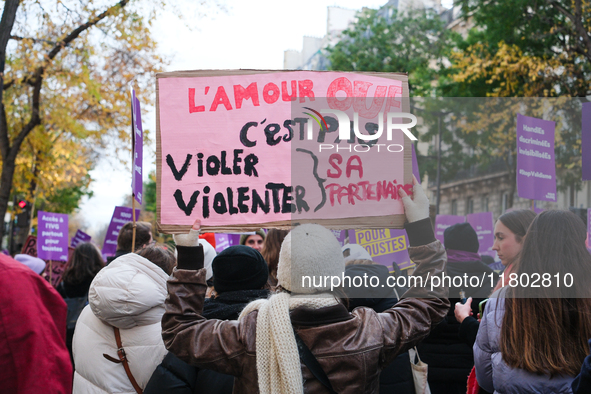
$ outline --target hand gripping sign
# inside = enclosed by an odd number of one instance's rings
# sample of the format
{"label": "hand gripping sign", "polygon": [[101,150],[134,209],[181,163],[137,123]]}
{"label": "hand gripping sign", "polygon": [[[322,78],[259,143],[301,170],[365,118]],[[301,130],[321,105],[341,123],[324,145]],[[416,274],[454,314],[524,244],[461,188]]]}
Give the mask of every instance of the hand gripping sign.
{"label": "hand gripping sign", "polygon": [[161,231],[175,233],[187,231],[196,218],[202,218],[205,231],[224,232],[250,231],[263,227],[288,227],[293,223],[316,222],[335,229],[356,228],[401,228],[404,222],[404,210],[397,191],[401,188],[411,192],[411,144],[416,138],[413,128],[417,119],[409,112],[407,75],[400,74],[295,71],[211,71],[164,72],[157,75],[157,221]]}

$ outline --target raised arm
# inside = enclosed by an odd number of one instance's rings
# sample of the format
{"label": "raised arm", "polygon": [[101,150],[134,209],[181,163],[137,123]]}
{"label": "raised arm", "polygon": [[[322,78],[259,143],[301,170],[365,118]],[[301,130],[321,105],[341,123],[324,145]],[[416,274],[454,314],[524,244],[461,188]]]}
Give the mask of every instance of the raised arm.
{"label": "raised arm", "polygon": [[428,335],[429,331],[446,316],[450,306],[448,299],[448,289],[441,286],[436,277],[440,277],[444,274],[447,258],[445,250],[440,242],[436,240],[429,217],[429,202],[422,189],[415,177],[414,182],[412,199],[400,188],[400,193],[405,209],[405,213],[409,223],[405,226],[410,244],[409,253],[410,257],[417,265],[410,282],[412,286],[402,297],[403,299],[391,308],[377,316],[384,331],[384,363],[388,363],[398,354],[415,345]]}
{"label": "raised arm", "polygon": [[174,236],[178,252],[178,263],[167,283],[168,295],[165,304],[166,311],[162,321],[162,335],[166,348],[182,360],[190,364],[237,376],[241,374],[241,358],[246,351],[241,333],[241,324],[237,321],[206,320],[202,315],[205,296],[207,288],[205,277],[203,246],[198,246],[198,236],[201,222],[197,219],[189,234]]}

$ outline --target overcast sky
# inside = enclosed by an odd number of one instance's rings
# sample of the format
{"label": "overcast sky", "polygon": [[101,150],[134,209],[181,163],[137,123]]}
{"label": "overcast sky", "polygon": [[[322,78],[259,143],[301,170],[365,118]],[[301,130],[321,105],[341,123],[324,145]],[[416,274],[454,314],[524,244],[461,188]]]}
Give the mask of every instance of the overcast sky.
{"label": "overcast sky", "polygon": [[[295,1],[259,0],[246,1],[228,0],[226,4],[227,12],[205,8],[205,15],[199,18],[187,17],[181,22],[172,12],[163,12],[158,18],[152,33],[160,45],[160,50],[171,62],[165,71],[205,69],[281,69],[283,65],[283,51],[290,49],[301,50],[304,35],[322,37],[326,32],[328,5],[358,10],[364,7],[377,8],[388,1],[360,0],[301,0]],[[109,222],[115,206],[123,203],[124,195],[131,193],[131,171],[112,160],[105,160],[92,172],[94,197],[83,201],[80,212],[88,226],[84,229],[92,234]],[[149,171],[155,170],[155,145],[144,147],[144,182]],[[144,107],[143,126],[150,131],[154,140],[155,121],[154,110]],[[195,0],[182,0],[195,5]],[[195,13],[192,7],[188,15]]]}

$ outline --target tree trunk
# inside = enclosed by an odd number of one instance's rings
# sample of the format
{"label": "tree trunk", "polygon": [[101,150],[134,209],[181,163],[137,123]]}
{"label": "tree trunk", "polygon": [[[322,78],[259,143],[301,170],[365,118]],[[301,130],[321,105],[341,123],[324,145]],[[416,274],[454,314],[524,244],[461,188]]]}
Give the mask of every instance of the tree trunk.
{"label": "tree trunk", "polygon": [[0,245],[4,235],[4,220],[12,187],[12,182],[15,169],[15,156],[11,155],[10,144],[8,136],[8,131],[3,102],[3,97],[4,77],[6,54],[6,48],[15,20],[17,10],[19,6],[20,0],[5,0],[4,8],[0,22],[0,153],[2,157],[2,169],[0,177],[0,217],[2,221],[0,228]]}
{"label": "tree trunk", "polygon": [[[10,160],[10,158],[3,158],[2,168],[0,178],[0,185],[3,185],[0,188],[0,217],[2,220],[2,226],[0,226],[0,241],[2,240],[5,234],[4,233],[5,228],[4,223],[4,218],[6,214],[10,197],[11,191],[11,187],[15,170],[15,159]],[[5,188],[4,185],[8,185]]]}
{"label": "tree trunk", "polygon": [[[8,130],[3,101],[4,71],[6,52],[6,47],[15,19],[20,0],[5,0],[5,6],[0,25],[0,153],[2,157],[3,166],[0,178],[0,217],[4,217],[7,209],[8,201],[11,192],[16,160],[22,144],[25,139],[34,128],[42,124],[40,111],[41,105],[41,89],[45,70],[52,60],[67,46],[84,32],[129,3],[130,0],[121,0],[98,15],[92,17],[86,22],[80,25],[69,33],[48,52],[42,65],[38,67],[32,75],[26,78],[32,87],[31,106],[31,116],[30,120],[17,135],[12,142],[12,147],[8,135]],[[0,226],[0,242],[4,235],[4,226]]]}

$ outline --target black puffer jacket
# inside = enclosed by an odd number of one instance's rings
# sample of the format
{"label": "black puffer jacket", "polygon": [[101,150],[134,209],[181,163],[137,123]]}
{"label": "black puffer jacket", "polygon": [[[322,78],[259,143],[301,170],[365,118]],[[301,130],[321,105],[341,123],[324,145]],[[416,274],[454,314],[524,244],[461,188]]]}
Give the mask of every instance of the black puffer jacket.
{"label": "black puffer jacket", "polygon": [[[233,390],[234,377],[209,370],[201,370],[182,361],[169,352],[160,365],[156,368],[145,389],[143,394],[210,394],[231,394]],[[262,298],[268,298],[269,290],[245,290],[243,291],[226,292],[219,295],[214,299],[210,298],[205,301],[203,315],[209,319],[236,320],[244,307],[252,301]]]}
{"label": "black puffer jacket", "polygon": [[[473,297],[471,305],[473,316],[477,317],[479,302],[488,297],[493,289],[492,284],[496,284],[496,273],[481,261],[453,261],[453,253],[448,253],[447,275],[452,278],[463,277],[466,273],[468,278],[475,276],[481,280],[481,285],[473,288],[449,287],[450,301],[450,308],[447,315],[441,323],[433,329],[427,338],[421,343],[417,347],[421,360],[428,364],[428,380],[432,394],[464,394],[467,390],[467,378],[474,364],[472,345],[468,345],[467,341],[460,338],[460,323],[454,318],[455,303],[460,301],[460,290],[464,289],[466,298]],[[483,275],[486,280],[482,284]],[[492,272],[492,282],[490,276]],[[456,283],[460,283],[458,278]]]}

